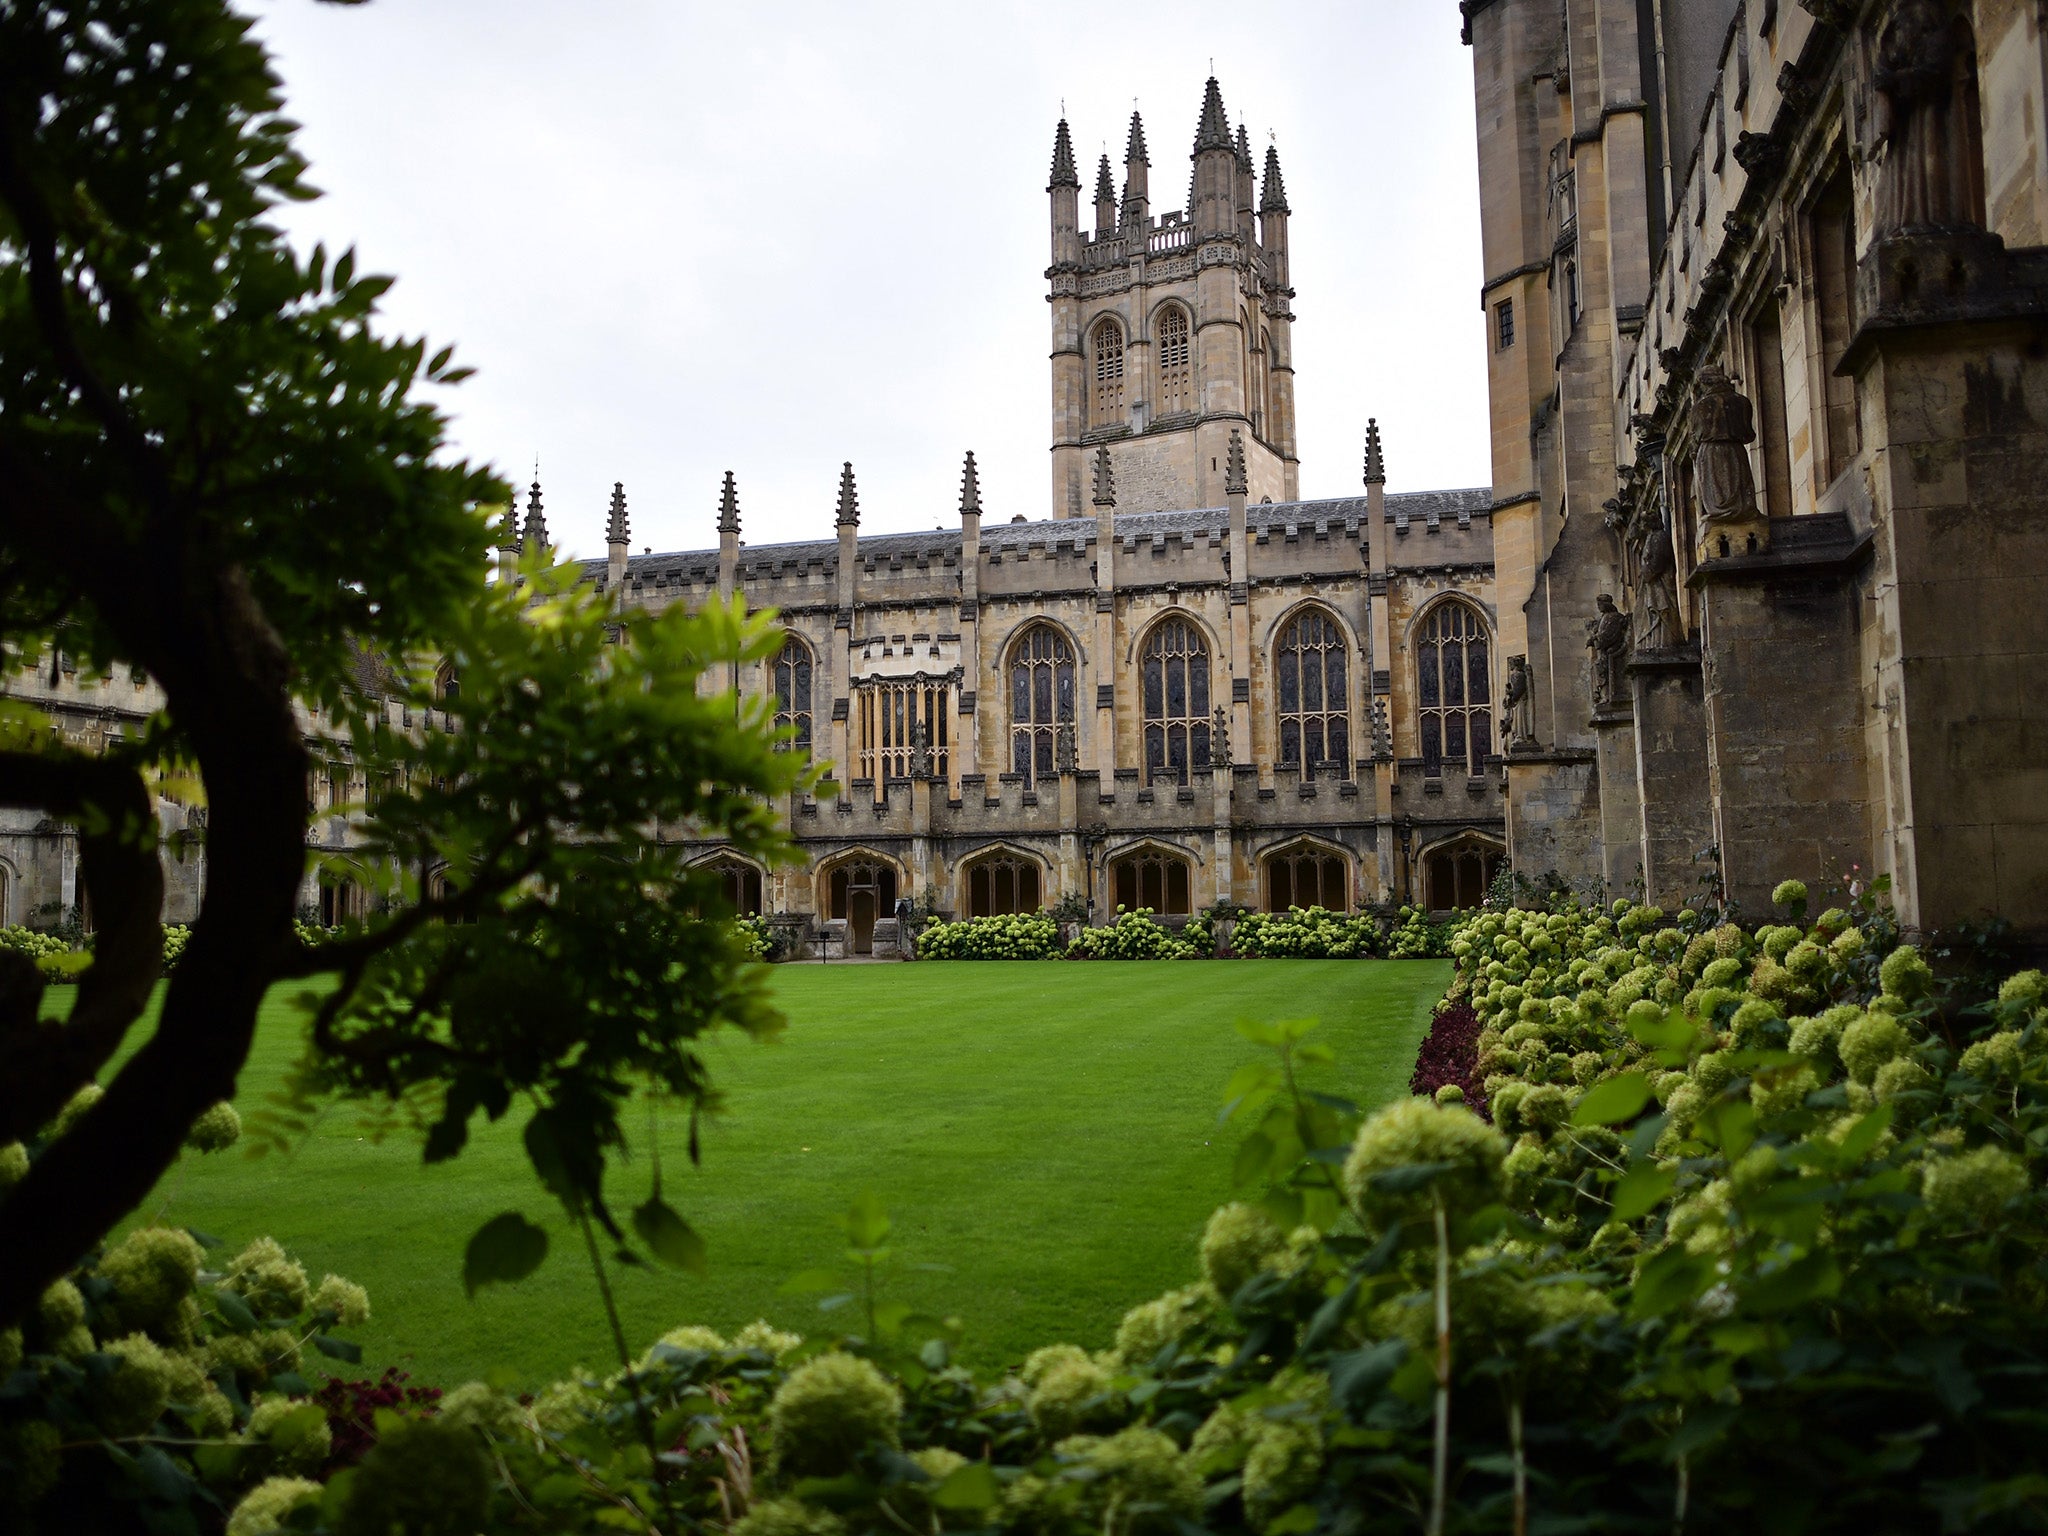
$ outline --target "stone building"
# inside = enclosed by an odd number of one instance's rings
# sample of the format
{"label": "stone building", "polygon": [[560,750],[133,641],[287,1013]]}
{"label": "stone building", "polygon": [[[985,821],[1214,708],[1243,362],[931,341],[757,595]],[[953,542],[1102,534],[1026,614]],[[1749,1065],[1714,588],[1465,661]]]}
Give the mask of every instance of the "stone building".
{"label": "stone building", "polygon": [[1529,736],[1508,750],[1508,834],[1515,868],[1676,903],[1718,882],[1754,916],[1785,876],[1830,886],[1848,870],[1889,876],[1902,919],[1924,929],[2000,914],[2035,934],[2048,925],[2048,743],[2031,690],[2048,652],[2048,160],[2048,63],[2039,8],[2006,0],[1666,0],[1464,0],[1465,37],[1473,49],[1486,281],[1500,646],[1527,661]]}
{"label": "stone building", "polygon": [[[770,916],[825,953],[888,951],[898,938],[897,901],[958,915],[1051,909],[1106,922],[1118,907],[1150,906],[1170,920],[1222,901],[1254,907],[1477,904],[1506,848],[1500,748],[1527,680],[1503,667],[1492,500],[1486,489],[1389,494],[1378,428],[1367,425],[1361,493],[1326,501],[1298,500],[1286,198],[1277,151],[1268,148],[1259,185],[1246,133],[1229,128],[1218,83],[1207,81],[1196,122],[1187,209],[1154,214],[1144,125],[1132,115],[1120,196],[1104,157],[1089,234],[1079,228],[1079,181],[1068,123],[1058,123],[1050,181],[1051,489],[1046,518],[984,527],[973,455],[966,458],[955,528],[864,536],[853,466],[841,474],[830,539],[745,547],[737,484],[729,473],[718,501],[715,549],[633,556],[624,487],[612,495],[606,556],[585,570],[626,609],[733,597],[779,612],[787,636],[778,657],[729,681],[774,700],[795,749],[829,762],[832,790],[785,808],[803,863],[770,871],[707,843],[738,907]],[[64,829],[0,822],[0,921],[47,923],[79,902]],[[46,665],[18,669],[10,686],[74,734],[131,728],[159,704],[150,685],[74,679]],[[308,797],[312,852],[345,852],[363,785],[343,752],[330,746]],[[319,858],[310,859],[303,907],[324,923],[353,913],[361,897]],[[519,523],[507,508],[502,554],[550,545],[538,483]],[[167,916],[191,912],[203,873],[203,849],[194,845]],[[166,801],[167,829],[184,832],[192,815]],[[438,729],[394,706],[394,729]]]}

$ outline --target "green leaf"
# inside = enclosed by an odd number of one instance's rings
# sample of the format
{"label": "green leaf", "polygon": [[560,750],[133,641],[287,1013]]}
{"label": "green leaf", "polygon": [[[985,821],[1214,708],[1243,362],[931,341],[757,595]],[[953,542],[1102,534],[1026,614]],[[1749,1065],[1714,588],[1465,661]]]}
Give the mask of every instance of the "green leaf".
{"label": "green leaf", "polygon": [[1782,1312],[1799,1306],[1811,1300],[1838,1295],[1841,1284],[1840,1270],[1832,1254],[1823,1251],[1808,1254],[1779,1269],[1759,1276],[1746,1288],[1745,1299],[1750,1307],[1762,1312]]}
{"label": "green leaf", "polygon": [[880,1248],[892,1227],[892,1223],[878,1196],[871,1191],[864,1191],[855,1198],[846,1216],[838,1219],[838,1224],[847,1237],[850,1246],[857,1250],[872,1250]]}
{"label": "green leaf", "polygon": [[1254,1132],[1241,1143],[1234,1158],[1232,1174],[1232,1184],[1240,1187],[1254,1183],[1266,1174],[1271,1164],[1273,1144],[1263,1132]]}
{"label": "green leaf", "polygon": [[360,1363],[362,1358],[361,1346],[352,1342],[316,1334],[311,1341],[315,1348],[327,1356],[353,1363]]}
{"label": "green leaf", "polygon": [[1709,1105],[1695,1124],[1695,1135],[1710,1146],[1715,1146],[1731,1162],[1743,1155],[1755,1139],[1755,1110],[1746,1100],[1722,1100]]}
{"label": "green leaf", "polygon": [[990,1466],[986,1462],[970,1461],[955,1469],[927,1494],[930,1502],[937,1508],[960,1511],[978,1511],[994,1507],[1000,1500],[1000,1487]]}
{"label": "green leaf", "polygon": [[1650,1163],[1639,1163],[1629,1169],[1615,1185],[1612,1194],[1612,1219],[1625,1222],[1636,1220],[1656,1206],[1668,1196],[1677,1181],[1677,1170]]}
{"label": "green leaf", "polygon": [[1408,1356],[1408,1345],[1398,1336],[1361,1349],[1332,1357],[1328,1366],[1332,1401],[1354,1420],[1360,1417]]}
{"label": "green leaf", "polygon": [[1262,1528],[1266,1536],[1301,1536],[1316,1529],[1320,1520],[1314,1506],[1299,1502],[1276,1518],[1266,1522]]}
{"label": "green leaf", "polygon": [[492,1283],[517,1281],[534,1272],[544,1260],[548,1246],[547,1233],[517,1212],[505,1212],[486,1223],[469,1239],[464,1258],[464,1285],[471,1298],[481,1286]]}
{"label": "green leaf", "polygon": [[1893,1114],[1893,1104],[1887,1103],[1878,1106],[1863,1116],[1836,1144],[1835,1153],[1841,1164],[1848,1165],[1860,1161],[1873,1147],[1890,1124]]}
{"label": "green leaf", "polygon": [[239,1294],[224,1288],[217,1288],[212,1294],[212,1300],[216,1309],[232,1330],[238,1333],[253,1332],[259,1326],[256,1316]]}
{"label": "green leaf", "polygon": [[1638,1318],[1661,1316],[1689,1303],[1713,1281],[1713,1265],[1708,1259],[1691,1255],[1681,1248],[1671,1248],[1658,1253],[1646,1262],[1637,1278],[1631,1298],[1631,1312]]}
{"label": "green leaf", "polygon": [[1699,1035],[1698,1026],[1679,1009],[1673,1008],[1667,1011],[1663,1019],[1645,1023],[1630,1021],[1627,1027],[1634,1038],[1655,1049],[1669,1051],[1685,1051]]}
{"label": "green leaf", "polygon": [[1582,1127],[1603,1126],[1626,1122],[1636,1117],[1651,1100],[1652,1090],[1647,1075],[1639,1071],[1625,1072],[1597,1083],[1582,1096],[1571,1115],[1571,1124]]}
{"label": "green leaf", "polygon": [[800,1294],[820,1292],[830,1290],[838,1281],[839,1277],[834,1271],[820,1268],[800,1272],[786,1279],[778,1289],[783,1294]]}
{"label": "green leaf", "polygon": [[674,1268],[697,1274],[708,1272],[707,1250],[703,1240],[678,1213],[658,1198],[651,1198],[633,1210],[632,1227],[655,1257]]}

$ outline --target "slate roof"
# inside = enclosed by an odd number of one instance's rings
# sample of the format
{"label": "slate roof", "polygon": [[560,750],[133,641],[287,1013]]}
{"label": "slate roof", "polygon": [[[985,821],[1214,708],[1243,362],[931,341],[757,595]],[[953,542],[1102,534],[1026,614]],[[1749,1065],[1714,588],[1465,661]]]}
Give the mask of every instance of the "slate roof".
{"label": "slate roof", "polygon": [[[1368,499],[1362,495],[1305,501],[1247,504],[1247,533],[1327,530],[1352,533],[1366,516]],[[1093,516],[1074,519],[982,523],[982,549],[1005,552],[1058,541],[1093,542],[1097,530]],[[1223,537],[1229,528],[1227,506],[1192,510],[1117,513],[1114,524],[1119,538],[1150,540],[1154,535],[1212,533]],[[925,531],[860,535],[857,547],[862,558],[876,560],[959,557],[963,537],[957,522],[950,527]],[[1483,516],[1493,504],[1489,488],[1387,494],[1384,513],[1389,520],[1402,513],[1419,525],[1433,514],[1453,523],[1461,512]],[[817,564],[837,565],[837,539],[742,546],[739,562],[746,567]],[[715,571],[719,552],[714,548],[628,556],[628,576],[642,578]],[[601,576],[607,563],[603,558],[582,561],[585,571]]]}

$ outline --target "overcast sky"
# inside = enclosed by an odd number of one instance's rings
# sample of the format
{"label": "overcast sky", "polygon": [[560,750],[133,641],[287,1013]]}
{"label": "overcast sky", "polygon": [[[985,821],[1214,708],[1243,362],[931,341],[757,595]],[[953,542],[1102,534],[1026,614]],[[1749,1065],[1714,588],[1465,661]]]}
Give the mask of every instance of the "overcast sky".
{"label": "overcast sky", "polygon": [[1211,58],[1231,118],[1279,148],[1290,202],[1301,488],[1309,498],[1356,492],[1366,417],[1380,418],[1391,491],[1482,485],[1489,479],[1471,71],[1454,6],[1391,0],[1267,4],[864,3],[706,4],[683,0],[384,0],[362,8],[254,0],[324,199],[289,215],[296,234],[359,247],[359,268],[396,274],[386,323],[456,349],[478,375],[444,397],[462,451],[525,483],[537,454],[552,536],[573,551],[600,555],[611,483],[625,483],[636,551],[712,546],[720,475],[736,472],[747,543],[830,537],[840,461],[855,463],[866,532],[953,525],[962,450],[976,451],[988,516],[1050,516],[1046,180],[1063,99],[1089,191],[1104,142],[1118,170],[1134,94],[1147,126],[1156,213],[1184,203],[1189,152]]}

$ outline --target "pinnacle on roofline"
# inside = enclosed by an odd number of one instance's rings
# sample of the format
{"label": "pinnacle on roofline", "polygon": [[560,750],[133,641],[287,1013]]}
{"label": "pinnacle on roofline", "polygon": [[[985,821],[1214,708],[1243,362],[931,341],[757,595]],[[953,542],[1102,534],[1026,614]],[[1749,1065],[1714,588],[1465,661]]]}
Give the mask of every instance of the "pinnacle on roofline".
{"label": "pinnacle on roofline", "polygon": [[1097,202],[1115,200],[1116,194],[1111,165],[1105,152],[1099,162],[1098,174],[1094,196]]}
{"label": "pinnacle on roofline", "polygon": [[1098,450],[1094,465],[1094,487],[1093,504],[1100,508],[1114,508],[1116,500],[1113,469],[1107,447],[1102,445]]}
{"label": "pinnacle on roofline", "polygon": [[1141,117],[1135,109],[1132,114],[1126,154],[1126,163],[1141,162],[1149,166],[1149,159]]}
{"label": "pinnacle on roofline", "polygon": [[1365,449],[1364,482],[1368,486],[1378,484],[1383,486],[1386,479],[1380,434],[1375,418],[1369,418]]}
{"label": "pinnacle on roofline", "polygon": [[730,532],[737,534],[740,530],[740,516],[734,474],[729,470],[724,473],[720,499],[718,529],[721,533]]}
{"label": "pinnacle on roofline", "polygon": [[1229,439],[1226,466],[1225,490],[1227,495],[1242,495],[1247,493],[1248,483],[1245,453],[1242,435],[1238,429],[1233,428]]}
{"label": "pinnacle on roofline", "polygon": [[629,544],[629,526],[627,504],[622,482],[615,482],[610,502],[607,526],[607,544]]}
{"label": "pinnacle on roofline", "polygon": [[1269,143],[1265,159],[1263,193],[1260,206],[1262,212],[1289,213],[1279,159],[1276,146]]}
{"label": "pinnacle on roofline", "polygon": [[499,524],[499,538],[497,548],[502,551],[517,552],[520,546],[520,537],[517,493],[515,488],[508,499],[502,519]]}
{"label": "pinnacle on roofline", "polygon": [[548,540],[540,482],[536,478],[531,484],[524,527],[521,539],[521,548],[526,551],[548,548]]}
{"label": "pinnacle on roofline", "polygon": [[1078,189],[1080,185],[1069,126],[1063,116],[1057,126],[1050,181],[1048,191],[1066,187]]}
{"label": "pinnacle on roofline", "polygon": [[1243,173],[1250,173],[1254,168],[1254,162],[1251,155],[1250,142],[1247,130],[1241,118],[1238,126],[1234,145],[1239,168]]}
{"label": "pinnacle on roofline", "polygon": [[973,452],[969,449],[966,453],[962,477],[960,511],[963,518],[970,515],[978,517],[982,513],[978,484],[978,475]]}
{"label": "pinnacle on roofline", "polygon": [[1203,104],[1194,146],[1194,153],[1199,154],[1207,150],[1235,151],[1217,79],[1212,74],[1206,82]]}
{"label": "pinnacle on roofline", "polygon": [[837,526],[857,526],[859,521],[858,502],[853,466],[848,460],[843,466],[839,489]]}

